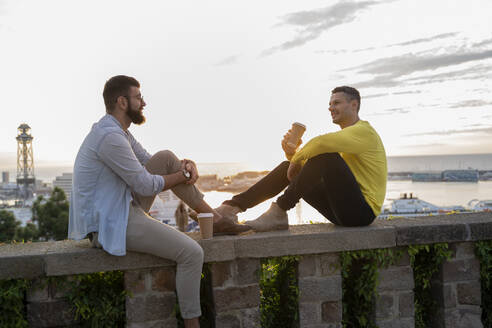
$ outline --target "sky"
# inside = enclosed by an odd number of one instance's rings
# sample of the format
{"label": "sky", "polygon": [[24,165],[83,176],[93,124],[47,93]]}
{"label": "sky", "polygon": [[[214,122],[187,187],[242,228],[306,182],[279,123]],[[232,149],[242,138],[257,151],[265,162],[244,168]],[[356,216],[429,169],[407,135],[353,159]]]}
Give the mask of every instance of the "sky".
{"label": "sky", "polygon": [[360,118],[370,122],[381,136],[388,156],[470,153],[492,153],[492,0],[456,0],[413,1],[406,0],[356,1],[224,1],[140,1],[0,0],[0,159],[15,156],[17,127],[26,122],[32,129],[35,163],[73,163],[80,145],[94,123],[105,114],[102,92],[104,84],[111,76],[123,74],[138,78],[147,105],[144,112],[148,122],[129,129],[150,153],[169,148],[180,157],[193,159],[198,162],[243,162],[257,169],[270,169],[283,158],[280,141],[292,122],[299,121],[308,126],[303,140],[340,129],[331,122],[328,106],[331,91],[335,86],[348,85],[358,88],[362,96]]}

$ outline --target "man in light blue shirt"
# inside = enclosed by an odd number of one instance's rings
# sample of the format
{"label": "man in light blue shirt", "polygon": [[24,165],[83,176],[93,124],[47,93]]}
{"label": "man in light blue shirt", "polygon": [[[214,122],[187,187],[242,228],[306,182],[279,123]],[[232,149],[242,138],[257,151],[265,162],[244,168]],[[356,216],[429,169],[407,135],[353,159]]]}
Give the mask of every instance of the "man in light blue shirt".
{"label": "man in light blue shirt", "polygon": [[212,209],[203,199],[203,195],[194,185],[199,176],[195,163],[189,160],[180,160],[170,151],[161,151],[152,156],[142,147],[128,130],[132,123],[139,125],[146,121],[142,112],[146,104],[140,92],[140,83],[131,77],[121,75],[113,77],[106,82],[103,93],[107,114],[94,124],[81,146],[75,160],[69,219],[69,238],[79,240],[90,236],[94,245],[102,248],[110,254],[121,256],[126,254],[126,250],[142,252],[173,260],[177,262],[176,285],[181,311],[186,327],[198,327],[198,318],[201,314],[200,310],[199,291],[201,271],[203,262],[203,252],[199,244],[185,234],[147,215],[157,193],[170,189],[191,208],[199,213],[214,213],[214,233],[235,234],[249,230],[248,226],[237,224]]}

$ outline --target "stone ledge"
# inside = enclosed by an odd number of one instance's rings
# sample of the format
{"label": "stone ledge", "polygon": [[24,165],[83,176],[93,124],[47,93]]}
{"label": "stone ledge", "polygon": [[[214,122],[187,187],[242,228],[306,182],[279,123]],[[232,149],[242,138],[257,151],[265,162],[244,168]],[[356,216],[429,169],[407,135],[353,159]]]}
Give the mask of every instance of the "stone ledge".
{"label": "stone ledge", "polygon": [[449,243],[467,241],[488,240],[492,240],[492,213],[488,212],[478,212],[476,213],[468,213],[410,218],[401,218],[379,222],[377,223],[389,227],[394,227],[396,230],[396,242],[398,246],[405,246],[415,244],[427,244],[445,242]]}
{"label": "stone ledge", "polygon": [[[333,253],[350,250],[384,248],[417,244],[427,244],[441,242],[456,242],[486,240],[492,240],[492,213],[472,213],[401,219],[396,219],[388,221],[378,220],[368,227],[357,227],[353,228],[337,227],[330,223],[324,224],[299,225],[291,226],[289,230],[264,233],[251,233],[240,236],[229,236],[217,237],[211,240],[200,240],[198,233],[190,233],[189,236],[198,241],[204,249],[205,262],[222,262],[242,258],[262,258],[289,255],[302,255],[326,253]],[[0,279],[17,278],[30,278],[118,270],[127,270],[174,266],[174,262],[158,258],[154,256],[132,252],[122,257],[112,256],[99,249],[91,248],[88,240],[76,241],[67,241],[0,245]]]}

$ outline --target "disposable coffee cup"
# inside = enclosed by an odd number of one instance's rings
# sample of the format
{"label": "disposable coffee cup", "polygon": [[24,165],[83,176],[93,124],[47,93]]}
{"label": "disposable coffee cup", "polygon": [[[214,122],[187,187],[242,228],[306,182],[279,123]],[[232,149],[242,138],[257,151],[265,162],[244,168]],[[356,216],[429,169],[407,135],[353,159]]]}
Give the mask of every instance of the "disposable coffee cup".
{"label": "disposable coffee cup", "polygon": [[295,149],[297,146],[299,141],[302,137],[306,129],[306,127],[304,124],[297,122],[292,123],[291,132],[288,142],[287,140],[287,144],[291,147]]}
{"label": "disposable coffee cup", "polygon": [[199,224],[200,230],[200,234],[202,239],[211,239],[213,236],[213,213],[199,213],[197,216]]}

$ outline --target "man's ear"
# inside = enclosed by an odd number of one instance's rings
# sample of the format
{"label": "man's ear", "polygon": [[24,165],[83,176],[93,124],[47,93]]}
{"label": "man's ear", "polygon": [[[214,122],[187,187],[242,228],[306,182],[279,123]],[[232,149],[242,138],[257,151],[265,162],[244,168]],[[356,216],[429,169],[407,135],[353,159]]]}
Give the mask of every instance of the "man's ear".
{"label": "man's ear", "polygon": [[358,109],[358,104],[357,100],[353,99],[350,103],[351,109],[355,110],[357,113]]}
{"label": "man's ear", "polygon": [[118,96],[116,104],[117,105],[121,108],[126,108],[128,106],[128,102],[126,97],[122,96]]}

